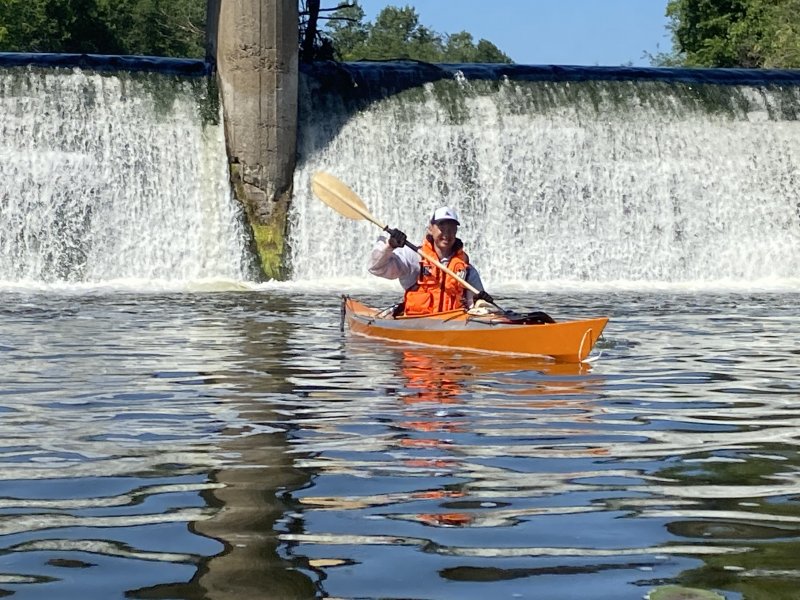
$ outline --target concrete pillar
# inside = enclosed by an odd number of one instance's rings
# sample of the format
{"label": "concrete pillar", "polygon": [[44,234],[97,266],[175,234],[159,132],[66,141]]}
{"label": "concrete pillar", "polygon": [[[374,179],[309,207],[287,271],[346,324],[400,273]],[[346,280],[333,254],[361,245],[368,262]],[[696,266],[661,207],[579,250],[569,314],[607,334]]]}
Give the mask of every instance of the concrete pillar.
{"label": "concrete pillar", "polygon": [[208,55],[214,60],[222,99],[231,176],[236,195],[245,205],[264,273],[269,278],[280,278],[288,204],[291,197],[296,146],[298,70],[298,0],[208,0]]}

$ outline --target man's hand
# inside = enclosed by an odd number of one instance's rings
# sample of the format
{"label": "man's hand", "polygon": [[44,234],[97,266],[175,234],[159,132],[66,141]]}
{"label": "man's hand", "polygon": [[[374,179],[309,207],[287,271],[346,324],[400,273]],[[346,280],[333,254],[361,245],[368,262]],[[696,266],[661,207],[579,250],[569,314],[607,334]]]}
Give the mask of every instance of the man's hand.
{"label": "man's hand", "polygon": [[405,233],[397,229],[388,229],[389,237],[388,244],[394,249],[399,248],[405,246],[407,238]]}

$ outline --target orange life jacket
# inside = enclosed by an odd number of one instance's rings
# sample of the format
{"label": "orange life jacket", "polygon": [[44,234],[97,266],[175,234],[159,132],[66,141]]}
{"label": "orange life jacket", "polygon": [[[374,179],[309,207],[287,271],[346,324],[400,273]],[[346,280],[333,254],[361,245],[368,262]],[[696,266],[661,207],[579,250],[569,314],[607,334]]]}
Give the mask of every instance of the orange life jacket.
{"label": "orange life jacket", "polygon": [[[421,315],[452,310],[464,307],[464,287],[453,278],[442,271],[425,259],[420,259],[420,271],[416,284],[406,291],[404,297],[404,315]],[[452,271],[465,278],[469,264],[467,255],[463,252],[463,244],[457,239],[454,247],[455,251],[446,266]],[[426,255],[433,257],[438,256],[430,240],[426,239],[421,249]]]}

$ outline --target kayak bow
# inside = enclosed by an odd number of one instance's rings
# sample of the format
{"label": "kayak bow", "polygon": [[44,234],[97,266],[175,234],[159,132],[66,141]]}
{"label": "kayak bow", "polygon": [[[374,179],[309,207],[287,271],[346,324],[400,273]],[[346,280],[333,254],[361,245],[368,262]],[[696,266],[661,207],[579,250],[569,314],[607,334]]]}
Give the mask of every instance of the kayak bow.
{"label": "kayak bow", "polygon": [[465,310],[458,310],[422,316],[392,316],[390,311],[372,308],[344,295],[342,304],[343,322],[347,323],[352,332],[374,338],[432,346],[503,354],[548,357],[560,362],[580,362],[587,358],[602,332],[608,321],[607,317],[552,323],[531,323],[525,316],[506,313],[478,315]]}

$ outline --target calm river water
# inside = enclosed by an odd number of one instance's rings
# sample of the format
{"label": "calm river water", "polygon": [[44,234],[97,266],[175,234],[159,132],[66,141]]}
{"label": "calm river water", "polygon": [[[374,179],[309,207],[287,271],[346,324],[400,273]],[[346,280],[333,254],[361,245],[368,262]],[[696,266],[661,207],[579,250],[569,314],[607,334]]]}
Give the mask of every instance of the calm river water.
{"label": "calm river water", "polygon": [[[798,599],[800,590],[800,293],[540,293],[535,305],[558,317],[611,315],[597,361],[588,366],[555,366],[527,360],[453,354],[341,335],[335,296],[278,288],[236,293],[4,292],[0,319],[0,594],[19,598],[102,600],[119,598],[234,599],[355,598],[408,599],[640,599],[657,586],[672,583],[715,590],[728,599]],[[504,305],[526,309],[523,298],[502,298]],[[386,304],[389,296],[365,297]]]}

